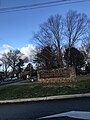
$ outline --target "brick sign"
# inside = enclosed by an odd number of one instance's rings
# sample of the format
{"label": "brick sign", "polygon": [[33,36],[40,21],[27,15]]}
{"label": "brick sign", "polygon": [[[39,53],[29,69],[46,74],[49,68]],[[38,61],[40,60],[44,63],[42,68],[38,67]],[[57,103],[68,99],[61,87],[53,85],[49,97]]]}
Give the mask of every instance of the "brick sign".
{"label": "brick sign", "polygon": [[39,73],[39,77],[42,79],[48,78],[52,78],[65,77],[70,77],[70,71],[66,69],[62,69],[64,70],[48,70],[40,71]]}

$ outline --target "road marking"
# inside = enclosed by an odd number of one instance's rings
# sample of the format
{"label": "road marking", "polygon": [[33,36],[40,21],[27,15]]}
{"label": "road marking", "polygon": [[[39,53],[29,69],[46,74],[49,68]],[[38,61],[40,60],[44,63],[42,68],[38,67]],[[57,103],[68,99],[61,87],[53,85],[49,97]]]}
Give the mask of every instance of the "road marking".
{"label": "road marking", "polygon": [[57,114],[52,115],[39,118],[40,119],[54,118],[59,117],[68,117],[80,119],[85,120],[90,120],[90,112],[78,111],[72,111],[68,112]]}

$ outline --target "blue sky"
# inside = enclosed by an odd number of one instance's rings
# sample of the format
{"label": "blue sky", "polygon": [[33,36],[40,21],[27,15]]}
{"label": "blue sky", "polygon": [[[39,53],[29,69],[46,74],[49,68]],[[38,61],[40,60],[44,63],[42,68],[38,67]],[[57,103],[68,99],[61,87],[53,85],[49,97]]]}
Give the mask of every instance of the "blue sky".
{"label": "blue sky", "polygon": [[[78,3],[69,5],[65,5],[53,7],[39,9],[29,10],[24,10],[16,12],[14,12],[0,13],[0,47],[2,48],[4,44],[7,44],[11,46],[16,49],[16,48],[20,48],[20,49],[24,47],[24,48],[28,46],[28,44],[33,44],[32,41],[33,32],[36,32],[38,29],[40,24],[47,20],[47,19],[50,15],[54,15],[58,13],[62,15],[65,15],[68,11],[69,10],[77,10],[79,12],[83,12],[90,16],[90,2],[86,2],[82,3]],[[0,6],[1,8],[8,7],[12,7],[20,5],[26,5],[38,3],[40,2],[53,1],[53,0],[21,0],[1,0],[1,4]]]}

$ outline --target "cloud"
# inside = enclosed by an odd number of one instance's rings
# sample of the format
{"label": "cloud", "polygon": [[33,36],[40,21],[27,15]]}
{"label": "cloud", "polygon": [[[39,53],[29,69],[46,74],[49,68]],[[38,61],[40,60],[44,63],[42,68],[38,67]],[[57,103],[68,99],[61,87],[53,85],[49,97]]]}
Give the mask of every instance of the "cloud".
{"label": "cloud", "polygon": [[35,55],[35,48],[32,44],[28,44],[26,47],[22,47],[20,50],[20,52],[24,54],[22,57],[27,57],[31,63],[31,61],[32,61]]}
{"label": "cloud", "polygon": [[10,49],[8,50],[15,49],[13,47],[7,44],[3,44],[3,48],[6,49]]}
{"label": "cloud", "polygon": [[0,53],[4,54],[2,53],[8,53],[9,51],[15,49],[13,47],[7,44],[3,44],[1,48]]}
{"label": "cloud", "polygon": [[[23,60],[24,58],[25,60],[26,56],[31,63],[35,55],[35,48],[32,44],[28,44],[27,46],[17,49],[20,50],[20,51],[22,55],[21,59],[22,58]],[[15,50],[14,47],[11,46],[7,44],[3,44],[1,48],[0,49],[0,58],[1,58],[3,53],[7,53],[11,50]]]}
{"label": "cloud", "polygon": [[[10,50],[15,49],[13,47],[7,44],[3,44],[0,48],[0,58],[2,58],[2,54],[4,53],[8,53]],[[2,64],[2,61],[0,59],[0,64]]]}
{"label": "cloud", "polygon": [[3,44],[0,48],[0,58],[1,58],[3,53],[8,53],[9,51],[15,49],[13,47],[7,44]]}

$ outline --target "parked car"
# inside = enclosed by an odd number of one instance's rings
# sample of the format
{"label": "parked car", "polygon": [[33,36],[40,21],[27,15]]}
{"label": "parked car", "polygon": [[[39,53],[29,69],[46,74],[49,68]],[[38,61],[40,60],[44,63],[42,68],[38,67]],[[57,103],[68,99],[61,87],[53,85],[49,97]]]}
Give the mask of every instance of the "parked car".
{"label": "parked car", "polygon": [[12,80],[17,80],[18,78],[17,77],[13,77]]}

